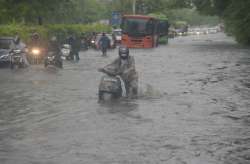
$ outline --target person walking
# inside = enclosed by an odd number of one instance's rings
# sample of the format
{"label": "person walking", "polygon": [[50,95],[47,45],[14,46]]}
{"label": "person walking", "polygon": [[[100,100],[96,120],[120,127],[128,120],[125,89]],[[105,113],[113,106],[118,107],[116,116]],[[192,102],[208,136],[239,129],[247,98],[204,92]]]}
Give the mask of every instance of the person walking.
{"label": "person walking", "polygon": [[107,50],[110,46],[110,39],[105,35],[107,34],[103,33],[102,36],[99,41],[98,44],[102,52],[103,57],[104,56],[107,56]]}

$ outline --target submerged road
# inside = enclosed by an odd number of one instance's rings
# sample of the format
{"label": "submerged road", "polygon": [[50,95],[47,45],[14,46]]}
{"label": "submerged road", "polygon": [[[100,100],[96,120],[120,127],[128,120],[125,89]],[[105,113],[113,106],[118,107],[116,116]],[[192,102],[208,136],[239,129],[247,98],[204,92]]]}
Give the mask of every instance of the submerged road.
{"label": "submerged road", "polygon": [[91,50],[80,53],[81,59],[79,63],[65,62],[62,70],[53,68],[45,69],[41,66],[31,66],[30,68],[13,71],[6,68],[0,68],[0,164],[7,164],[250,164],[250,49],[236,44],[232,38],[227,37],[223,34],[212,34],[210,35],[182,37],[170,40],[169,45],[150,50],[131,50],[131,54],[135,56],[137,69],[139,73],[140,85],[139,99],[133,100],[124,100],[111,104],[99,104],[97,98],[97,91],[99,82],[102,75],[97,69],[112,61],[117,55],[117,50],[109,51],[106,58],[101,57],[100,52]]}

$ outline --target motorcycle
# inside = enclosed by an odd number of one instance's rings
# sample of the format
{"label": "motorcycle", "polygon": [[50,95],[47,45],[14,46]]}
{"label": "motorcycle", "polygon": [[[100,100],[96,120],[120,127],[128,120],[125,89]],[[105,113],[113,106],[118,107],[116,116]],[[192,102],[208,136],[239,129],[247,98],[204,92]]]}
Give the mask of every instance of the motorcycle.
{"label": "motorcycle", "polygon": [[101,79],[99,86],[99,90],[98,93],[99,97],[99,101],[106,101],[113,100],[121,98],[123,94],[122,83],[123,82],[121,78],[120,77],[113,74],[109,72],[104,69],[99,69],[100,72],[105,73]]}
{"label": "motorcycle", "polygon": [[63,44],[61,50],[62,56],[60,57],[64,60],[71,60],[72,57],[70,56],[71,50],[71,46],[68,44]]}
{"label": "motorcycle", "polygon": [[86,39],[82,39],[81,42],[81,50],[83,51],[87,51],[88,49],[88,44]]}
{"label": "motorcycle", "polygon": [[37,47],[33,47],[29,49],[28,52],[28,58],[30,63],[33,64],[38,64],[42,63],[44,56],[44,54],[41,48]]}
{"label": "motorcycle", "polygon": [[21,50],[19,49],[15,49],[11,51],[10,54],[10,67],[11,69],[18,68],[23,68],[25,65],[22,55],[22,53],[25,53]]}
{"label": "motorcycle", "polygon": [[44,63],[45,68],[49,66],[50,65],[51,65],[61,68],[63,67],[63,62],[60,57],[60,59],[58,59],[56,54],[54,53],[56,52],[48,52],[48,54],[45,58]]}

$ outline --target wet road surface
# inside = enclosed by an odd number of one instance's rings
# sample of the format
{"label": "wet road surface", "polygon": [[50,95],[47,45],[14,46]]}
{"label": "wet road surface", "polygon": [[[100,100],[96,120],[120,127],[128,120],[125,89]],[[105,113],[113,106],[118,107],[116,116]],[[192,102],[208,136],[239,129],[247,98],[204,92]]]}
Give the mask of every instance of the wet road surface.
{"label": "wet road surface", "polygon": [[108,57],[102,59],[100,52],[91,50],[82,53],[80,63],[65,62],[63,70],[51,68],[46,70],[41,66],[33,66],[27,69],[14,71],[4,68],[0,69],[0,164],[7,164],[156,164],[250,164],[250,49],[238,45],[231,39],[222,34],[214,35],[182,37],[171,40],[169,45],[150,50],[130,50],[135,57],[140,80],[140,94],[138,100],[124,100],[111,104],[98,104],[97,88],[102,74],[97,72],[98,68],[112,61],[117,56],[117,50],[110,51]]}

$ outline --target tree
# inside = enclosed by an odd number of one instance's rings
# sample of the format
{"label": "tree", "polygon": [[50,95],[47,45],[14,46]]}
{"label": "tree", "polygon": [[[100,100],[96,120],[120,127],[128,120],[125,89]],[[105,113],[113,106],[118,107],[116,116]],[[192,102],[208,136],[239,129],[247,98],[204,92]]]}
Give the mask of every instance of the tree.
{"label": "tree", "polygon": [[[37,22],[38,17],[49,18],[49,17],[53,17],[56,15],[51,15],[56,11],[60,11],[63,7],[64,5],[68,5],[72,2],[69,0],[52,0],[54,1],[48,0],[1,0],[0,3],[1,5],[0,9],[1,17],[0,23],[13,22],[11,21],[18,22],[29,23],[33,23]],[[61,12],[56,12],[59,13]]]}
{"label": "tree", "polygon": [[239,42],[242,43],[246,44],[250,44],[250,32],[249,28],[250,24],[250,9],[249,11],[250,5],[250,1],[242,0],[234,1],[236,0],[193,0],[194,3],[199,11],[204,14],[213,15],[217,15],[221,17],[225,22],[226,27],[226,31],[234,35]]}

